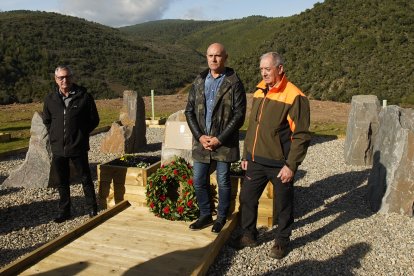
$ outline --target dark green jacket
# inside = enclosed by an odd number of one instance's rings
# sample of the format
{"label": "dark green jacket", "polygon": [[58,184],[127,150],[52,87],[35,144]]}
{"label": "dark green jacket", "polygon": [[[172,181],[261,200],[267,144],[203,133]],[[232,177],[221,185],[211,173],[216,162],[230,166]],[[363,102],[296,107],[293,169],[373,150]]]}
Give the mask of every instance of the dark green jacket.
{"label": "dark green jacket", "polygon": [[[230,68],[226,68],[224,79],[216,95],[215,100],[212,118],[211,133],[206,133],[206,122],[205,118],[206,112],[204,88],[204,83],[209,71],[208,69],[199,74],[196,78],[189,93],[187,105],[185,111],[186,119],[193,136],[192,156],[194,160],[199,162],[208,163],[213,160],[228,162],[234,162],[240,160],[239,141],[239,129],[244,123],[246,108],[246,96],[244,86],[234,70]],[[204,149],[198,139],[203,135],[208,135],[217,137],[222,144],[219,148],[212,152]]]}
{"label": "dark green jacket", "polygon": [[249,120],[249,124],[244,143],[243,159],[256,162],[267,166],[278,167],[282,167],[286,165],[295,172],[300,164],[304,160],[311,137],[309,132],[310,118],[310,112],[309,101],[303,93],[284,76],[282,80],[277,87],[274,87],[268,91],[264,82],[259,83],[256,91],[253,96],[252,106]]}

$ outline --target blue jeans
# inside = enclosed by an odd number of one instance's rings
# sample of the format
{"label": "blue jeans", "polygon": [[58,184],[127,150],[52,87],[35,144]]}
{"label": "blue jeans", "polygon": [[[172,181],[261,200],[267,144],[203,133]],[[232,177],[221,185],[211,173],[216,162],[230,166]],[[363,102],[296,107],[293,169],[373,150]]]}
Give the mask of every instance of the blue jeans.
{"label": "blue jeans", "polygon": [[[211,207],[210,197],[211,193],[210,186],[210,169],[214,163],[203,163],[195,161],[193,166],[194,174],[194,184],[196,196],[200,211],[200,217],[207,216],[211,216],[212,212]],[[216,170],[218,189],[218,205],[217,216],[220,218],[226,218],[230,206],[231,194],[230,169],[230,163],[226,162],[218,161],[211,161],[216,163]]]}

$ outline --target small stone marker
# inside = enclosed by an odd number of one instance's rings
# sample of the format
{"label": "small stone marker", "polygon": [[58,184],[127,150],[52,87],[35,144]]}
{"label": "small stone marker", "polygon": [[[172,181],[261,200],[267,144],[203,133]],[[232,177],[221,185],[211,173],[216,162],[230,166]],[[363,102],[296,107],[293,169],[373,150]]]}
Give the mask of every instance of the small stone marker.
{"label": "small stone marker", "polygon": [[174,160],[174,156],[178,156],[182,157],[188,161],[188,162],[192,163],[192,141],[193,137],[191,131],[188,126],[184,113],[184,110],[181,110],[169,116],[165,125],[165,131],[164,140],[162,146],[161,160],[161,164],[167,163]]}

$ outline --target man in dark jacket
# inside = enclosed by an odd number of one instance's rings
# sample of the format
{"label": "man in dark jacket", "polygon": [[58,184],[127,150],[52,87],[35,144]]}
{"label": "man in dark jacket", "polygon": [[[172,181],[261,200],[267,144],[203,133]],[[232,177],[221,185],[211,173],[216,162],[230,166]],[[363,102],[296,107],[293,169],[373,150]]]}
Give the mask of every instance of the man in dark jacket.
{"label": "man in dark jacket", "polygon": [[310,140],[309,126],[310,122],[310,111],[309,102],[305,95],[293,84],[288,80],[284,72],[283,61],[282,57],[276,52],[270,52],[263,55],[260,60],[260,72],[263,80],[257,85],[257,89],[253,96],[252,106],[249,120],[249,124],[245,139],[242,166],[246,173],[240,193],[241,225],[244,234],[229,244],[236,248],[251,247],[256,245],[257,235],[256,222],[257,224],[258,201],[268,182],[272,182],[274,189],[275,211],[274,216],[278,225],[276,232],[275,241],[269,256],[280,259],[286,256],[294,219],[293,216],[294,174],[305,157]]}
{"label": "man in dark jacket", "polygon": [[55,78],[58,88],[53,92],[47,95],[44,100],[43,115],[43,121],[47,128],[52,152],[53,156],[51,169],[58,180],[58,189],[60,198],[59,203],[59,213],[54,221],[60,223],[70,218],[71,214],[70,185],[69,179],[70,173],[69,161],[71,160],[80,177],[84,192],[90,218],[97,214],[97,205],[95,191],[91,176],[88,159],[89,141],[89,136],[92,131],[99,123],[99,117],[93,97],[84,88],[73,83],[73,74],[71,69],[67,66],[58,66],[55,71]]}
{"label": "man in dark jacket", "polygon": [[[240,160],[239,143],[239,129],[244,122],[246,107],[246,97],[243,84],[233,69],[224,66],[228,56],[223,45],[218,43],[213,43],[208,47],[206,56],[209,68],[200,74],[195,80],[189,93],[187,105],[185,111],[186,119],[193,136],[192,156],[194,161],[194,183],[197,201],[200,209],[200,218],[188,227],[192,230],[200,230],[212,224],[212,232],[219,233],[225,224],[230,204],[231,191],[230,176],[230,163]],[[213,224],[210,200],[210,187],[209,182],[210,170],[215,164],[218,186],[218,192],[219,200],[217,214],[217,218]]]}

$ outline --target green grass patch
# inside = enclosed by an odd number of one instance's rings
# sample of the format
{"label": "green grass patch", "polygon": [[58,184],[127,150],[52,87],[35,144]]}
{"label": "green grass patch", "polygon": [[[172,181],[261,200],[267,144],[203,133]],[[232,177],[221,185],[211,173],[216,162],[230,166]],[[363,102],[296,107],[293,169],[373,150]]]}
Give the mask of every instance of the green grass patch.
{"label": "green grass patch", "polygon": [[[30,132],[31,122],[33,115],[36,111],[41,111],[42,104],[38,104],[34,105],[26,106],[17,112],[12,112],[12,114],[6,110],[1,110],[0,115],[0,132],[10,133],[12,138],[11,141],[0,143],[0,153],[28,147],[30,138]],[[119,120],[119,115],[120,113],[119,106],[111,106],[99,107],[98,105],[98,110],[100,118],[100,122],[98,127],[111,126],[112,123]],[[168,118],[169,114],[160,113],[154,116]],[[149,116],[151,115],[147,114],[145,115]]]}
{"label": "green grass patch", "polygon": [[347,128],[346,124],[335,123],[317,122],[311,122],[310,130],[312,133],[312,135],[319,136],[336,136],[337,138],[341,138],[345,137],[346,133],[346,128]]}
{"label": "green grass patch", "polygon": [[28,147],[30,137],[28,138],[13,138],[9,141],[0,143],[0,153],[7,152],[9,151],[23,148]]}
{"label": "green grass patch", "polygon": [[[41,111],[41,104],[38,105],[32,105],[29,107],[25,107],[20,110],[11,114],[6,110],[0,112],[0,132],[10,133],[12,138],[11,141],[0,143],[0,153],[27,147],[29,144],[31,120],[35,111]],[[346,131],[346,124],[321,122],[312,122],[310,128],[312,135],[321,136],[328,136],[345,137]],[[115,121],[119,120],[119,106],[111,106],[99,107],[98,105],[98,110],[100,118],[100,123],[98,127],[110,126]],[[162,113],[158,113],[154,116],[159,117],[167,118],[172,114]],[[248,120],[247,118],[241,130],[247,130],[248,124]],[[146,116],[149,117],[152,115],[147,112]]]}
{"label": "green grass patch", "polygon": [[107,126],[111,126],[113,122],[118,121],[119,119],[119,113],[120,113],[119,109],[112,108],[108,107],[109,108],[101,108],[103,109],[98,108],[98,112],[100,117],[100,122],[98,126],[99,127]]}

